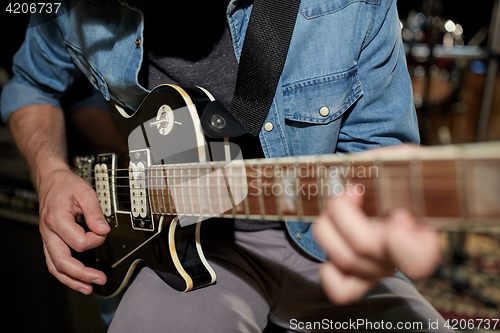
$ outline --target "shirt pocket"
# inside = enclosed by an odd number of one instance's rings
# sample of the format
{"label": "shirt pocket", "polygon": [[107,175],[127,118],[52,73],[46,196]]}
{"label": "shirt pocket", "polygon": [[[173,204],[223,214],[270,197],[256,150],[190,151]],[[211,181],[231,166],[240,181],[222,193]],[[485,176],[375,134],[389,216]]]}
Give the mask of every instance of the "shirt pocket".
{"label": "shirt pocket", "polygon": [[304,155],[312,151],[318,154],[334,153],[337,139],[343,114],[352,107],[363,94],[362,88],[357,73],[357,67],[353,67],[348,70],[342,72],[288,84],[283,87],[284,115],[287,133],[292,139],[293,145],[292,150],[295,155]]}
{"label": "shirt pocket", "polygon": [[110,100],[110,95],[108,85],[104,77],[97,69],[87,58],[79,48],[71,44],[66,41],[67,50],[75,64],[89,80],[94,87],[101,92],[104,98],[108,101]]}
{"label": "shirt pocket", "polygon": [[378,5],[381,0],[332,0],[328,1],[320,0],[306,0],[301,2],[299,12],[307,19],[311,19],[336,12],[343,9],[351,4],[364,2],[365,3]]}

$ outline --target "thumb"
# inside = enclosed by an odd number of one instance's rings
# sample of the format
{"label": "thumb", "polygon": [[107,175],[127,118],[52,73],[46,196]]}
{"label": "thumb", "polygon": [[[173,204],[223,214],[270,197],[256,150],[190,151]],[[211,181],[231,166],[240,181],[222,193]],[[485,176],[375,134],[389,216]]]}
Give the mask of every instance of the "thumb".
{"label": "thumb", "polygon": [[87,225],[89,229],[93,232],[98,235],[105,235],[110,232],[111,229],[105,218],[95,192],[89,188],[89,191],[86,191],[80,195],[77,199],[80,204]]}

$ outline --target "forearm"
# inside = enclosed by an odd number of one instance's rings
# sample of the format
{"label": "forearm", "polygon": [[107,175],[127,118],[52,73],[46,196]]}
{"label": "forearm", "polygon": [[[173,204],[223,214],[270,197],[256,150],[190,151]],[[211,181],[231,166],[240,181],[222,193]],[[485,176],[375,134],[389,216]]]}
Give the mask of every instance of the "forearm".
{"label": "forearm", "polygon": [[10,129],[19,148],[29,165],[36,188],[39,189],[40,184],[45,174],[59,170],[68,168],[66,147],[64,113],[61,108],[46,104],[42,104],[25,107],[13,113],[9,120]]}

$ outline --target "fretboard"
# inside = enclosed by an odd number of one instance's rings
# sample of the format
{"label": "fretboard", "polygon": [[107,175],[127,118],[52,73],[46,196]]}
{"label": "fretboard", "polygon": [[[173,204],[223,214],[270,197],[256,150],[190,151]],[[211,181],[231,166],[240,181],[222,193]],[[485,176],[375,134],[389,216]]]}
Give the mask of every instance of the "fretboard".
{"label": "fretboard", "polygon": [[374,218],[387,216],[394,208],[406,208],[422,221],[443,228],[460,228],[473,225],[477,229],[499,225],[500,219],[500,143],[491,144],[432,147],[409,150],[386,150],[344,155],[308,156],[302,157],[155,166],[151,167],[148,178],[149,198],[154,214],[192,216],[204,219],[212,217],[299,221],[313,221],[324,208],[330,198],[348,191],[364,194],[364,209],[367,215]]}

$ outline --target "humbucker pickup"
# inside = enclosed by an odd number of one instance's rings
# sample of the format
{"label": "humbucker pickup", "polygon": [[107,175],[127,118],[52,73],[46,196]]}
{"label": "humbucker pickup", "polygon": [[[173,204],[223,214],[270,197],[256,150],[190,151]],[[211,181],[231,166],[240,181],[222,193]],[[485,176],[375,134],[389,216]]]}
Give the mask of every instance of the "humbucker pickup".
{"label": "humbucker pickup", "polygon": [[115,215],[117,205],[116,204],[116,188],[114,180],[115,180],[116,160],[116,155],[112,153],[98,154],[94,166],[94,184],[98,199],[103,213],[108,223],[112,226],[116,226],[117,221]]}
{"label": "humbucker pickup", "polygon": [[76,173],[91,185],[96,192],[102,211],[108,224],[113,227],[118,225],[117,224],[115,213],[116,211],[116,188],[114,182],[114,173],[116,169],[116,155],[111,153],[100,154],[95,158],[92,156],[79,156],[75,157]]}
{"label": "humbucker pickup", "polygon": [[154,231],[154,224],[151,217],[151,211],[149,203],[147,181],[150,163],[149,149],[144,149],[142,150],[138,150],[130,151],[129,178],[132,224],[133,229],[137,230]]}

